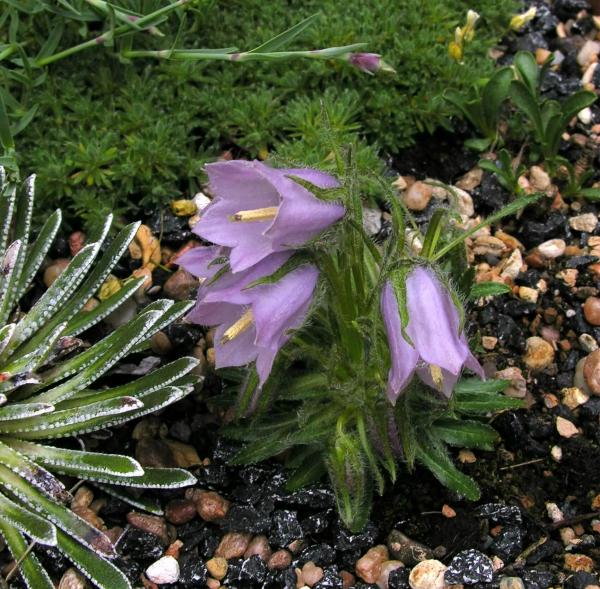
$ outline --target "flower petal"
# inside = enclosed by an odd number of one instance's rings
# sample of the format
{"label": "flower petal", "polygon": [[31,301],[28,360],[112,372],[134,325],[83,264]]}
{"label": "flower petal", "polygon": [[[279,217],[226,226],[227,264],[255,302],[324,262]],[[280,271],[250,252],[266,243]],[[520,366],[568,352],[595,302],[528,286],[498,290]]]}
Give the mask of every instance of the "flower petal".
{"label": "flower petal", "polygon": [[[459,375],[455,375],[448,371],[442,368],[441,370],[442,378],[442,391],[446,398],[450,398],[452,394],[455,385],[459,378]],[[438,384],[434,380],[431,371],[430,364],[417,368],[417,373],[420,379],[426,384],[435,390],[439,390]]]}
{"label": "flower petal", "polygon": [[278,352],[278,349],[258,348],[258,354],[256,360],[256,368],[259,378],[259,387],[262,387],[268,378],[272,369],[274,361]]}
{"label": "flower petal", "polygon": [[275,284],[261,285],[249,290],[252,297],[252,309],[256,326],[256,343],[259,347],[274,350],[278,350],[289,338],[288,332],[301,326],[309,309],[319,273],[317,268],[312,265],[304,265],[289,273]]}
{"label": "flower petal", "polygon": [[380,307],[390,349],[391,365],[388,377],[387,393],[390,401],[394,404],[402,391],[412,378],[419,358],[419,353],[406,341],[402,335],[401,323],[397,300],[391,284],[387,281],[381,293]]}
{"label": "flower petal", "polygon": [[202,279],[211,279],[222,266],[218,264],[211,264],[217,257],[226,256],[229,250],[220,246],[199,246],[191,249],[185,252],[176,259],[176,263],[195,276]]}
{"label": "flower petal", "polygon": [[216,368],[221,368],[235,366],[242,366],[248,364],[256,359],[258,350],[254,343],[256,333],[253,325],[231,340],[222,345],[221,340],[226,330],[234,324],[243,314],[247,310],[243,307],[237,307],[237,313],[233,320],[222,324],[217,327],[214,338],[215,344],[215,364]]}
{"label": "flower petal", "polygon": [[322,189],[335,188],[340,186],[340,185],[337,179],[329,174],[318,170],[307,168],[295,168],[293,169],[282,169],[281,172],[288,176],[296,176]]}
{"label": "flower petal", "polygon": [[406,330],[422,360],[430,364],[434,364],[458,376],[469,353],[468,345],[465,338],[459,337],[459,314],[449,294],[431,270],[420,267],[416,267],[409,275],[407,279],[407,303],[409,314],[409,323]]}

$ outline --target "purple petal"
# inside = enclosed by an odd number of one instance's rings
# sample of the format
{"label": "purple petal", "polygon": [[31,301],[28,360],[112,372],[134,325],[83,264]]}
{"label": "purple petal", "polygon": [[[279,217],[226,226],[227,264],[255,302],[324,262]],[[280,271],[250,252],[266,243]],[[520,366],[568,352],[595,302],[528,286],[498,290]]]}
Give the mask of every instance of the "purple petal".
{"label": "purple petal", "polygon": [[352,53],[347,60],[353,65],[364,72],[369,73],[374,73],[380,70],[382,66],[381,56],[373,53]]}
{"label": "purple petal", "polygon": [[[484,370],[482,366],[473,354],[472,354],[470,350],[465,361],[464,366],[466,367],[481,378],[485,380],[485,374]],[[464,338],[464,334],[462,337]],[[466,344],[466,338],[465,341]]]}
{"label": "purple petal", "polygon": [[[441,369],[442,377],[442,391],[446,398],[450,398],[452,394],[455,385],[459,378],[459,375],[455,375],[445,369]],[[417,369],[417,374],[422,381],[433,389],[438,390],[438,384],[433,379],[429,365],[425,365]]]}
{"label": "purple petal", "polygon": [[288,332],[301,326],[309,308],[317,281],[319,272],[315,266],[309,265],[304,265],[289,273],[275,284],[261,285],[249,290],[253,296],[252,309],[256,326],[256,342],[259,347],[277,350],[289,339]]}
{"label": "purple petal", "polygon": [[296,168],[294,169],[282,169],[281,172],[288,176],[296,176],[322,189],[326,189],[339,187],[340,185],[337,179],[329,174],[321,171],[308,168]]}
{"label": "purple petal", "polygon": [[210,264],[218,257],[227,255],[227,249],[217,246],[201,246],[190,249],[177,258],[176,263],[195,276],[202,279],[211,279],[222,266],[218,264]]}
{"label": "purple petal", "polygon": [[258,354],[256,360],[256,367],[259,378],[259,387],[262,387],[268,378],[272,369],[274,361],[278,352],[278,349],[258,348]]}
{"label": "purple petal", "polygon": [[466,359],[470,352],[465,339],[459,336],[459,314],[447,290],[430,270],[417,266],[409,275],[407,279],[407,303],[410,321],[407,327],[407,332],[420,356],[425,362],[439,366],[455,375],[459,374]]}
{"label": "purple petal", "polygon": [[396,297],[391,284],[387,281],[381,293],[380,306],[389,345],[391,358],[391,368],[389,372],[387,390],[389,399],[394,405],[400,393],[412,378],[419,358],[419,353],[402,337],[401,321]]}
{"label": "purple petal", "polygon": [[[272,241],[273,245],[276,249],[281,249],[304,244],[313,238],[328,227],[343,217],[346,209],[340,204],[321,201],[301,185],[286,177],[285,171],[276,170],[263,165],[262,170],[280,194],[281,202],[277,216],[275,220],[265,233]],[[309,175],[305,171],[302,175],[308,179]]]}
{"label": "purple petal", "polygon": [[258,351],[254,343],[256,333],[253,325],[231,340],[224,344],[220,342],[226,330],[240,318],[247,309],[240,306],[237,313],[233,319],[227,323],[223,323],[215,330],[215,364],[216,368],[221,368],[233,366],[242,366],[248,364],[256,359]]}
{"label": "purple petal", "polygon": [[233,317],[239,317],[239,306],[225,302],[209,303],[199,301],[195,307],[187,314],[187,319],[192,322],[200,325],[211,326],[218,325],[224,323],[232,324],[235,320]]}

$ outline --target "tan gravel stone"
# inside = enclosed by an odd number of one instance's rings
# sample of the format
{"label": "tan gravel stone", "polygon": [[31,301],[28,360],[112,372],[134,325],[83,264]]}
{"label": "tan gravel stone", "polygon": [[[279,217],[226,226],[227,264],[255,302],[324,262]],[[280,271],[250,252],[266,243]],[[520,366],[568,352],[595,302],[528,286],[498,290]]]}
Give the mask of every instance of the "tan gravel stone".
{"label": "tan gravel stone", "polygon": [[375,583],[381,574],[382,564],[389,559],[389,555],[387,547],[383,545],[378,545],[368,550],[366,554],[361,557],[357,562],[355,568],[357,576],[367,583]]}
{"label": "tan gravel stone", "polygon": [[527,339],[526,344],[526,351],[523,357],[524,362],[528,368],[534,371],[542,370],[550,365],[554,360],[554,356],[555,354],[553,346],[542,338],[537,336],[532,336]]}

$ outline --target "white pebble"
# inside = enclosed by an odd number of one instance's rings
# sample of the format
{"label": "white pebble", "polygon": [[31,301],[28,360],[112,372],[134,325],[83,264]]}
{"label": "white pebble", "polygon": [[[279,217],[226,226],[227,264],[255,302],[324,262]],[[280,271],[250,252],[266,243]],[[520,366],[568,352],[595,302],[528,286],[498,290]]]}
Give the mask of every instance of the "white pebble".
{"label": "white pebble", "polygon": [[151,581],[158,584],[170,584],[174,583],[179,579],[180,573],[180,569],[178,561],[172,556],[164,556],[155,562],[147,568],[146,573],[147,578]]}
{"label": "white pebble", "polygon": [[444,564],[437,560],[430,559],[418,563],[412,570],[409,577],[409,584],[412,589],[444,589],[446,585],[444,579],[444,574],[447,568]]}
{"label": "white pebble", "polygon": [[537,249],[542,256],[548,259],[554,259],[559,257],[563,255],[566,248],[566,244],[564,240],[560,239],[551,239],[540,244]]}
{"label": "white pebble", "polygon": [[592,119],[592,112],[590,108],[586,107],[579,112],[577,116],[581,123],[585,125],[589,125],[591,123]]}

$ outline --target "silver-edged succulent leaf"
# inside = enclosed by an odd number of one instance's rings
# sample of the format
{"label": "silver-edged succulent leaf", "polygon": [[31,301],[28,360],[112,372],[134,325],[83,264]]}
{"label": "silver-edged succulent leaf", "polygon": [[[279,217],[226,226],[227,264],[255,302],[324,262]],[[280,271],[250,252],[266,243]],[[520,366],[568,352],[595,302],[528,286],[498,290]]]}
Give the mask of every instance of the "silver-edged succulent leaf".
{"label": "silver-edged succulent leaf", "polygon": [[59,477],[64,475],[86,481],[155,514],[161,509],[143,496],[129,497],[126,488],[170,489],[194,484],[195,478],[183,469],[145,469],[132,457],[64,448],[45,441],[107,428],[160,409],[189,394],[199,379],[190,373],[198,362],[192,358],[182,358],[116,387],[93,385],[128,354],[145,349],[150,336],[185,314],[191,303],[159,300],[138,311],[134,318],[91,345],[85,342],[84,333],[132,297],[144,279],[126,279],[121,288],[88,312],[86,303],[94,297],[133,238],[140,224],[132,223],[121,230],[107,246],[111,218],[92,242],[83,246],[43,295],[30,308],[18,306],[41,268],[62,220],[60,210],[52,213],[34,239],[31,225],[35,183],[32,176],[19,187],[12,181],[0,183],[0,531],[19,566],[20,573],[28,588],[47,589],[55,586],[28,545],[31,541],[58,547],[95,586],[108,589],[131,589],[125,575],[109,561],[117,554],[110,539],[70,509],[71,495]]}

